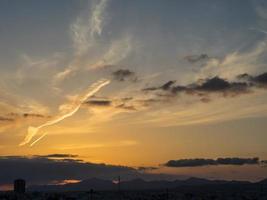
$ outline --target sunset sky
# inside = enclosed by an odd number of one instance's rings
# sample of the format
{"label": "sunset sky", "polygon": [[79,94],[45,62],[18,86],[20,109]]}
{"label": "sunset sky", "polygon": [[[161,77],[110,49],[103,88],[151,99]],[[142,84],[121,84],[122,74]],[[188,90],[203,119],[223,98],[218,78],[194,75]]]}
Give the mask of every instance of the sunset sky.
{"label": "sunset sky", "polygon": [[[92,166],[98,171],[102,178],[112,178],[123,171],[131,177],[160,178],[168,179],[189,177],[193,176],[213,179],[260,180],[267,177],[267,134],[267,3],[263,0],[180,0],[175,1],[153,0],[94,0],[90,1],[78,0],[39,1],[3,0],[0,4],[0,162],[0,171],[7,173],[0,175],[0,185],[12,182],[13,167],[27,164],[17,175],[33,181],[45,183],[73,179],[81,180],[88,177],[69,175],[46,179],[42,176],[33,180],[29,174],[32,162],[38,166],[44,163],[53,165],[63,162],[71,168],[72,164],[86,165],[92,178],[95,172],[90,171]],[[103,171],[99,163],[106,163]],[[111,176],[109,169],[116,171]]]}

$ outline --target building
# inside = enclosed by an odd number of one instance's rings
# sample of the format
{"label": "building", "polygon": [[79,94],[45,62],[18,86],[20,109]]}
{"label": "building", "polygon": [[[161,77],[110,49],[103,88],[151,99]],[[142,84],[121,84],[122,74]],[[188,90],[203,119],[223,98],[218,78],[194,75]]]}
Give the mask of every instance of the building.
{"label": "building", "polygon": [[14,192],[17,193],[21,193],[19,194],[24,193],[25,193],[26,181],[22,179],[18,179],[14,181]]}

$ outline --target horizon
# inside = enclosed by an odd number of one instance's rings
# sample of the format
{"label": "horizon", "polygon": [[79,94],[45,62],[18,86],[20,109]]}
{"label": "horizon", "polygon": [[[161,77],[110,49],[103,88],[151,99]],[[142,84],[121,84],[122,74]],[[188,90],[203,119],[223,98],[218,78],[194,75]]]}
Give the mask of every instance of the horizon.
{"label": "horizon", "polygon": [[[113,185],[114,186],[119,184],[123,185],[129,183],[133,183],[137,181],[147,183],[149,184],[154,183],[159,183],[161,182],[165,184],[168,183],[178,183],[177,187],[189,186],[193,187],[198,186],[217,185],[217,186],[221,185],[234,184],[236,185],[241,184],[256,184],[265,185],[261,183],[265,181],[267,181],[267,178],[263,179],[259,181],[242,181],[232,180],[214,179],[210,179],[194,177],[183,178],[170,180],[159,179],[151,180],[147,180],[140,178],[136,178],[129,180],[120,180],[120,182],[117,181],[119,180],[113,179],[113,180],[97,178],[98,177],[87,178],[89,179],[79,180],[64,180],[61,182],[56,182],[48,184],[37,184],[27,185],[27,181],[23,179],[26,183],[25,184],[26,190],[31,192],[38,191],[59,191],[59,190],[54,189],[57,187],[61,187],[60,190],[61,191],[69,191],[63,188],[66,186],[72,186],[85,182],[90,183],[90,181],[98,181],[98,184],[102,181],[106,183],[106,181]],[[8,184],[6,185],[2,185],[1,188],[0,192],[10,192],[14,190],[14,184]],[[97,189],[100,191],[115,191],[119,188],[111,188],[109,189]],[[123,188],[126,190],[141,190],[133,187],[138,187],[138,185],[133,185],[131,189],[127,188]],[[175,189],[175,185],[170,187],[166,187],[170,189]],[[71,191],[83,191],[83,189],[79,190],[80,189],[76,189]],[[199,183],[194,183],[194,181],[204,181]],[[44,188],[46,187],[50,187],[50,189],[48,188]],[[153,185],[150,186],[153,188]],[[150,187],[149,185],[146,187]],[[120,175],[119,178],[121,178]],[[140,189],[143,190],[145,189]]]}
{"label": "horizon", "polygon": [[78,1],[66,0],[28,1],[13,0],[0,2],[0,98],[0,190],[3,190],[16,179],[21,177],[31,185],[38,184],[63,184],[68,181],[80,181],[94,177],[110,181],[121,175],[125,181],[140,178],[146,180],[174,180],[195,177],[213,180],[232,180],[256,182],[267,178],[267,148],[266,143],[267,113],[267,3],[263,0],[206,0],[202,1],[192,0],[171,1],[157,0],[82,0]]}

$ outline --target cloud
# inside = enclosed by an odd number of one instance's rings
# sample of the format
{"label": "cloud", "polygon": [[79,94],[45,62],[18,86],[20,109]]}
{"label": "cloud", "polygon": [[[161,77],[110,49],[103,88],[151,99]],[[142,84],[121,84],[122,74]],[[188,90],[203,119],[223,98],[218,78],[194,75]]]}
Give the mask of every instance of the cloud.
{"label": "cloud", "polygon": [[256,44],[252,49],[244,52],[239,51],[235,51],[231,53],[228,53],[225,57],[221,58],[212,58],[208,59],[204,66],[200,68],[195,76],[199,78],[208,77],[213,77],[217,76],[229,79],[230,80],[234,79],[237,75],[245,73],[252,74],[256,74],[266,69],[265,62],[265,56],[267,49],[267,43],[266,38]]}
{"label": "cloud", "polygon": [[116,106],[116,108],[118,108],[131,111],[137,111],[137,108],[132,105],[128,105],[125,103],[123,103]]}
{"label": "cloud", "polygon": [[114,79],[118,81],[127,81],[125,80],[136,81],[137,79],[137,78],[134,72],[131,71],[127,69],[120,69],[118,70],[113,72],[112,74]]}
{"label": "cloud", "polygon": [[83,103],[89,106],[111,106],[112,102],[111,100],[106,99],[102,99],[100,100],[97,99],[93,100],[89,100]]}
{"label": "cloud", "polygon": [[48,116],[41,115],[43,114],[31,113],[23,113],[23,117],[27,118],[32,117],[41,118],[45,118]]}
{"label": "cloud", "polygon": [[256,165],[260,164],[259,158],[255,157],[256,158],[242,158],[234,157],[232,158],[226,158],[208,159],[201,158],[189,159],[171,160],[164,164],[164,166],[171,167],[196,167],[200,166],[219,165],[237,165],[239,166],[247,164]]}
{"label": "cloud", "polygon": [[236,158],[219,158],[217,159],[217,163],[221,165],[237,165],[252,164],[259,164],[260,162],[259,163],[259,158],[256,157],[252,158],[238,158],[234,157]]}
{"label": "cloud", "polygon": [[90,98],[83,104],[84,108],[88,109],[89,113],[92,115],[91,120],[92,123],[96,125],[97,124],[101,125],[102,123],[113,120],[115,116],[123,113],[127,113],[134,112],[138,111],[140,106],[139,105],[133,98],[125,97],[127,98],[121,97],[113,97],[115,98],[109,97],[100,97],[94,96]]}
{"label": "cloud", "polygon": [[225,97],[230,96],[235,96],[241,94],[245,94],[253,91],[253,89],[260,88],[266,88],[267,84],[267,73],[263,73],[258,75],[254,76],[247,74],[241,74],[236,77],[238,81],[229,81],[225,79],[221,78],[217,76],[210,78],[202,79],[187,85],[174,85],[175,81],[169,81],[161,86],[157,87],[152,87],[144,88],[143,91],[161,91],[168,92],[174,96],[182,92],[188,95],[193,95],[197,94],[201,96],[206,96],[213,93],[221,94]]}
{"label": "cloud", "polygon": [[151,87],[143,89],[145,91],[161,90],[169,90],[171,87],[175,82],[176,81],[169,81],[167,82],[161,86],[159,87]]}
{"label": "cloud", "polygon": [[[22,156],[0,156],[0,184],[12,183],[17,177],[25,179],[29,184],[38,183],[50,183],[54,181],[57,181],[69,179],[81,180],[96,177],[106,179],[110,179],[110,180],[119,175],[126,177],[134,177],[138,172],[134,168],[128,167],[111,165],[90,163],[88,162],[84,162],[80,160],[74,159],[72,155],[58,154],[51,155],[26,157]],[[55,157],[61,159],[54,159]]]}
{"label": "cloud", "polygon": [[92,10],[93,11],[92,14],[90,21],[91,33],[91,35],[98,34],[96,35],[101,35],[104,23],[104,17],[103,15],[108,1],[106,0],[100,0]]}
{"label": "cloud", "polygon": [[74,67],[70,66],[68,67],[70,68],[67,68],[64,70],[58,73],[54,76],[54,81],[61,81],[65,79],[67,77],[74,73],[76,70]]}
{"label": "cloud", "polygon": [[223,93],[226,97],[229,93],[231,95],[235,95],[239,94],[246,93],[248,92],[249,86],[246,82],[230,82],[224,79],[217,77],[212,77],[214,78],[204,80],[204,81],[202,84],[198,85],[192,87],[192,91],[197,93],[200,92],[212,93],[216,92]]}
{"label": "cloud", "polygon": [[100,56],[97,61],[96,61],[92,64],[90,64],[89,68],[90,70],[95,69],[97,69],[110,68],[115,66],[121,61],[125,58],[127,57],[127,56],[130,52],[132,48],[132,40],[130,36],[128,35],[126,35],[121,38],[111,42],[110,46],[109,46],[107,51]]}
{"label": "cloud", "polygon": [[91,8],[85,17],[80,16],[76,19],[74,23],[71,24],[70,29],[73,44],[74,52],[74,57],[66,68],[59,72],[55,75],[53,80],[54,84],[56,84],[64,80],[70,76],[74,74],[79,70],[81,65],[88,65],[83,62],[84,58],[82,57],[87,56],[89,50],[96,47],[98,38],[101,36],[104,25],[105,19],[105,14],[106,14],[105,10],[107,6],[108,0],[100,0],[98,1],[92,1]]}
{"label": "cloud", "polygon": [[247,81],[249,84],[250,82],[251,87],[253,87],[266,88],[267,86],[267,72],[254,76],[250,75],[246,73],[241,74],[236,77],[240,80]]}
{"label": "cloud", "polygon": [[203,60],[206,60],[210,57],[206,54],[202,54],[198,55],[189,55],[184,57],[184,59],[191,63],[195,63]]}
{"label": "cloud", "polygon": [[66,68],[59,72],[55,75],[53,80],[54,84],[57,84],[69,77],[78,75],[82,71],[95,70],[109,68],[116,66],[128,56],[132,49],[133,39],[131,35],[126,31],[114,37],[103,33],[108,33],[108,31],[104,31],[104,28],[107,23],[107,19],[108,11],[107,13],[108,0],[100,0],[98,1],[93,1],[91,2],[89,11],[84,11],[75,21],[70,27],[74,50],[74,54],[73,58],[70,62]]}
{"label": "cloud", "polygon": [[50,154],[46,155],[36,155],[33,157],[48,158],[74,158],[78,157],[78,155],[68,154]]}
{"label": "cloud", "polygon": [[96,38],[97,37],[101,35],[104,24],[104,12],[107,5],[108,0],[101,0],[96,3],[90,5],[92,6],[91,11],[89,15],[87,16],[86,20],[84,20],[80,17],[77,18],[75,22],[70,26],[71,30],[74,47],[77,55],[81,55],[87,52],[88,48],[94,45]]}
{"label": "cloud", "polygon": [[255,77],[254,76],[254,80],[261,83],[267,84],[267,73],[264,73],[259,75]]}

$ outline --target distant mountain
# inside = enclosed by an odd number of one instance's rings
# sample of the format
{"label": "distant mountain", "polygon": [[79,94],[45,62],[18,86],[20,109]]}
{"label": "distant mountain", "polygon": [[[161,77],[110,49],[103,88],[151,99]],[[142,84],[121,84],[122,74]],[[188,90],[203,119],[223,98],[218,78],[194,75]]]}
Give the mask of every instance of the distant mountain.
{"label": "distant mountain", "polygon": [[[212,180],[197,178],[190,178],[185,180],[165,181],[164,180],[160,181],[146,181],[142,179],[136,179],[128,181],[122,181],[120,187],[123,190],[147,190],[168,189],[172,189],[183,186],[189,186],[212,185],[222,185],[226,184],[228,185],[233,184],[237,185],[246,184],[251,184],[250,182],[242,181],[230,181],[216,180]],[[118,185],[109,180],[105,180],[94,178],[93,179],[89,179],[76,183],[71,183],[63,185],[35,185],[27,187],[28,191],[87,191],[91,189],[96,190],[118,190]],[[267,184],[267,179],[262,182]]]}

